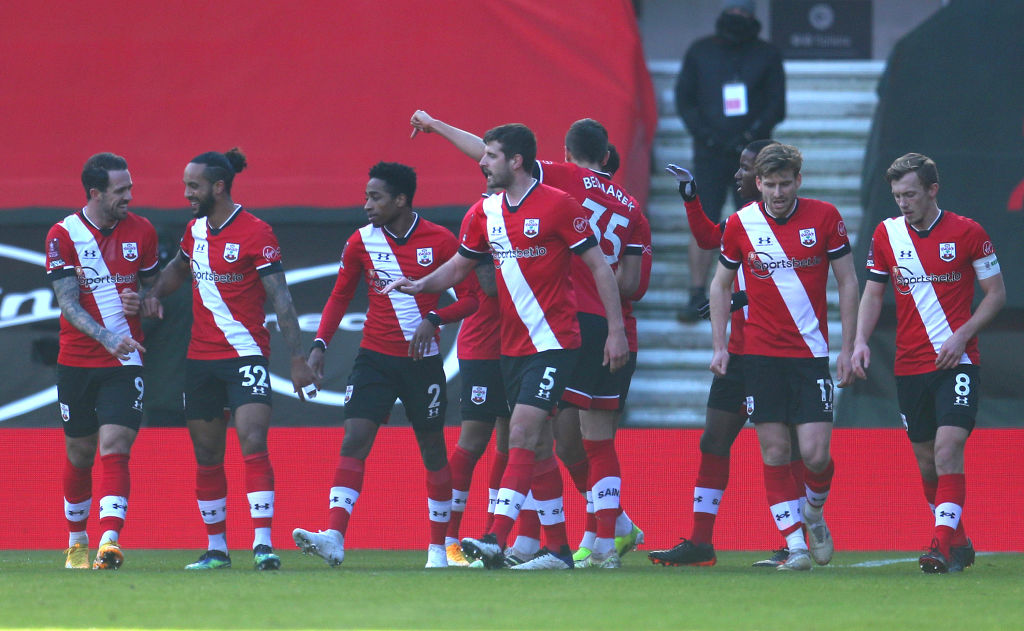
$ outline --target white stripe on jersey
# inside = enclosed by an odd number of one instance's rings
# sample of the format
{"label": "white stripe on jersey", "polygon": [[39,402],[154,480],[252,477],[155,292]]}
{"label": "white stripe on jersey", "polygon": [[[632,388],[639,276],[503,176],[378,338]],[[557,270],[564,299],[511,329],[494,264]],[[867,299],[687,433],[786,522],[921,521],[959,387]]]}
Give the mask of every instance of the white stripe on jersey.
{"label": "white stripe on jersey", "polygon": [[[387,282],[395,280],[404,275],[397,256],[392,249],[382,229],[376,228],[370,223],[359,230],[361,239],[373,270],[383,280]],[[410,341],[422,319],[415,297],[396,291],[387,293],[405,340]],[[438,354],[439,350],[436,339],[432,339],[429,351],[424,354],[430,356]],[[370,291],[376,291],[371,286]]]}
{"label": "white stripe on jersey", "polygon": [[[911,290],[910,294],[914,301],[934,351],[938,353],[942,345],[952,334],[950,325],[931,282],[917,282],[910,285]],[[883,221],[893,253],[906,252],[912,253],[912,258],[899,258],[899,266],[906,269],[912,277],[923,277],[926,273],[908,229],[906,221],[902,215]],[[964,352],[959,363],[971,364],[968,354]]]}
{"label": "white stripe on jersey", "polygon": [[[131,330],[123,311],[123,307],[115,282],[97,283],[93,288],[91,294],[99,310],[100,324],[119,336],[131,336]],[[80,263],[84,265],[83,255],[87,249],[96,254],[92,264],[97,278],[109,278],[110,274],[93,234],[77,214],[66,217],[62,223],[74,244]],[[127,360],[119,360],[122,365],[142,366],[142,362],[140,353],[134,349]]]}
{"label": "white stripe on jersey", "polygon": [[263,351],[244,325],[235,319],[212,278],[213,272],[209,257],[210,246],[208,240],[208,218],[204,217],[195,221],[192,228],[193,248],[191,255],[193,264],[210,274],[203,274],[197,285],[203,306],[211,313],[216,327],[221,331],[228,343],[240,357],[262,355]]}
{"label": "white stripe on jersey", "polygon": [[[828,357],[828,343],[821,331],[821,324],[815,313],[813,304],[795,269],[791,267],[779,267],[774,270],[770,278],[782,295],[783,300],[793,319],[800,334],[814,357]],[[756,204],[752,204],[737,212],[748,238],[757,251],[767,254],[775,261],[786,260],[790,258],[784,250],[772,230],[767,220]],[[764,238],[764,242],[759,244],[758,237]]]}
{"label": "white stripe on jersey", "polygon": [[[505,256],[500,258],[500,272],[519,318],[528,331],[531,341],[538,352],[563,348],[547,321],[543,309],[523,273],[516,256]],[[483,207],[487,221],[487,234],[493,250],[510,253],[514,248],[508,236],[502,211],[502,195],[494,195],[484,200]]]}

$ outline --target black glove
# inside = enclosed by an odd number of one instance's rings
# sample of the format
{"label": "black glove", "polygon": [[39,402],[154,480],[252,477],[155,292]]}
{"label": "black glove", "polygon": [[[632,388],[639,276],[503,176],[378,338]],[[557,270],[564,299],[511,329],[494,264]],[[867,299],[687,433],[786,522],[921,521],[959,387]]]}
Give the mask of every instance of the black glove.
{"label": "black glove", "polygon": [[681,196],[685,202],[692,202],[698,197],[695,180],[691,180],[686,182],[679,182],[678,189]]}
{"label": "black glove", "polygon": [[[730,312],[734,312],[748,305],[747,295],[745,291],[740,291],[732,294],[730,305]],[[707,301],[698,308],[698,313],[702,319],[710,319],[710,301]]]}

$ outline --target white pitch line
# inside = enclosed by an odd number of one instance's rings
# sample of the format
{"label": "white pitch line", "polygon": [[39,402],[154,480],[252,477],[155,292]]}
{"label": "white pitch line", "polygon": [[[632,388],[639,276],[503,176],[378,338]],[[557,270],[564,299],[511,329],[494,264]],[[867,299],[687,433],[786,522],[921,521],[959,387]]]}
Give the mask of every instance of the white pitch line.
{"label": "white pitch line", "polygon": [[[834,566],[837,567],[848,567],[852,568],[869,567],[881,567],[901,563],[918,562],[918,558],[914,557],[914,558],[890,559],[885,559],[873,560],[846,565]],[[985,556],[995,554],[994,552],[979,552],[976,556]]]}

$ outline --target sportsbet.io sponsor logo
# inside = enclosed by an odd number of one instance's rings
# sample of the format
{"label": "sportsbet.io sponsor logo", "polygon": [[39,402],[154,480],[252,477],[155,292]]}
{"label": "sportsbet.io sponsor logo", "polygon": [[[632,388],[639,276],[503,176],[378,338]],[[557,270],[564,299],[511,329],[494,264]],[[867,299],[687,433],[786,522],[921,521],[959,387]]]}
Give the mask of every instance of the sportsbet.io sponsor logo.
{"label": "sportsbet.io sponsor logo", "polygon": [[812,268],[821,264],[822,260],[821,256],[814,256],[803,258],[792,257],[775,261],[769,253],[751,251],[747,256],[747,263],[753,275],[760,279],[767,279],[778,269],[793,269]]}
{"label": "sportsbet.io sponsor logo", "polygon": [[98,287],[102,285],[111,283],[116,284],[130,284],[134,285],[136,281],[136,274],[123,275],[119,274],[107,274],[100,276],[97,271],[93,268],[85,266],[76,266],[75,270],[78,280],[80,290],[84,293],[91,293]]}
{"label": "sportsbet.io sponsor logo", "polygon": [[496,268],[500,268],[503,261],[527,258],[533,258],[545,256],[548,252],[546,247],[542,246],[533,246],[526,248],[513,248],[509,250],[504,249],[501,244],[494,242],[490,242],[490,247],[493,260]]}
{"label": "sportsbet.io sponsor logo", "polygon": [[924,274],[915,276],[907,267],[895,266],[892,269],[892,276],[896,290],[901,294],[905,295],[911,293],[914,284],[921,283],[954,283],[959,282],[962,278],[962,274],[956,271],[943,274]]}
{"label": "sportsbet.io sponsor logo", "polygon": [[209,269],[202,269],[197,262],[193,260],[191,264],[191,270],[193,281],[193,286],[197,286],[200,281],[213,282],[216,284],[235,283],[244,281],[244,274],[238,273],[230,273],[222,274]]}

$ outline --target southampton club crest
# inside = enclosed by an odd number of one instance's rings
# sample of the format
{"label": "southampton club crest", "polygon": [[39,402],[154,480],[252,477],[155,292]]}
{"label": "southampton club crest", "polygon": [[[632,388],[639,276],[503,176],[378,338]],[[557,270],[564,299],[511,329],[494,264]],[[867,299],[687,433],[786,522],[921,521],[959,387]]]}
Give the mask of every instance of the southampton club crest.
{"label": "southampton club crest", "polygon": [[947,262],[953,261],[956,256],[956,246],[955,242],[939,243],[939,255],[941,260]]}
{"label": "southampton club crest", "polygon": [[807,229],[800,229],[800,242],[803,246],[808,247],[813,247],[816,243],[816,234],[814,228]]}
{"label": "southampton club crest", "polygon": [[239,256],[240,245],[236,243],[226,243],[225,246],[223,257],[225,261],[232,263],[237,261]]}
{"label": "southampton club crest", "polygon": [[471,401],[477,405],[481,405],[486,402],[487,394],[487,386],[472,386],[471,391]]}
{"label": "southampton club crest", "polygon": [[527,237],[533,238],[539,234],[539,219],[535,218],[527,218],[524,222],[523,234]]}
{"label": "southampton club crest", "polygon": [[138,247],[136,242],[124,242],[122,245],[122,251],[124,259],[128,261],[135,261],[138,257]]}
{"label": "southampton club crest", "polygon": [[424,248],[418,248],[416,252],[417,262],[420,266],[430,266],[433,262],[433,255],[431,246]]}

